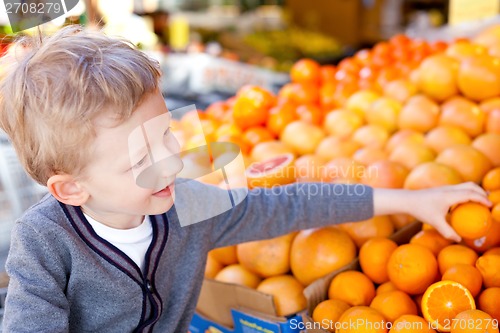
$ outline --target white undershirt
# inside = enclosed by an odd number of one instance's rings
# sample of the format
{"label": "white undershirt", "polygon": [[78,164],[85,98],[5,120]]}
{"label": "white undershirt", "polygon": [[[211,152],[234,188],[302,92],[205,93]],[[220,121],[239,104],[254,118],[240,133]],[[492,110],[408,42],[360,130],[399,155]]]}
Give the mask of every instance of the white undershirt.
{"label": "white undershirt", "polygon": [[129,229],[118,229],[109,227],[97,221],[86,214],[84,215],[96,233],[102,238],[106,240],[123,252],[139,266],[142,272],[144,268],[145,255],[152,240],[152,229],[151,222],[148,216],[145,217],[143,223],[135,228]]}

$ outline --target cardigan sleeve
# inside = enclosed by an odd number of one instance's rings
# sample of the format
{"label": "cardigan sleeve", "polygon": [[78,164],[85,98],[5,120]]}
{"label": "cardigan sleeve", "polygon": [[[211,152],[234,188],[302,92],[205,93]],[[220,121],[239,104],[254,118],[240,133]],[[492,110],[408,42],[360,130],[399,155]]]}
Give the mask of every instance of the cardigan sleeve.
{"label": "cardigan sleeve", "polygon": [[236,190],[232,193],[232,202],[237,203],[231,207],[227,203],[228,192],[214,186],[206,185],[193,181],[188,186],[184,186],[179,193],[180,200],[175,199],[175,206],[184,203],[182,211],[190,213],[183,216],[197,216],[199,221],[203,215],[211,217],[199,223],[202,231],[211,242],[211,247],[216,248],[256,240],[272,238],[299,230],[320,227],[342,223],[365,220],[373,216],[373,188],[359,184],[351,185],[324,183],[298,183],[269,189],[257,188],[248,192]]}
{"label": "cardigan sleeve", "polygon": [[11,239],[11,245],[6,264],[6,271],[10,278],[7,294],[3,322],[3,332],[43,332],[60,333],[69,331],[69,303],[65,295],[66,275],[61,255],[56,252],[55,248],[47,245],[57,241],[57,235],[50,233],[40,233],[28,224],[18,221],[13,228]]}

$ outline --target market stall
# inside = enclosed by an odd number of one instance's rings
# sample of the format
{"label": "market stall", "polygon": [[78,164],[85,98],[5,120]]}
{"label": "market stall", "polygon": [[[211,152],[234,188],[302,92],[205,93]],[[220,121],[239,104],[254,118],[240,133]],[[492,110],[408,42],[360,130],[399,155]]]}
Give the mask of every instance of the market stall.
{"label": "market stall", "polygon": [[[388,214],[322,228],[302,230],[274,238],[233,245],[208,251],[204,280],[189,332],[291,332],[453,332],[499,332],[500,308],[500,25],[498,1],[334,1],[314,3],[291,1],[130,1],[124,6],[102,1],[86,1],[87,8],[46,29],[57,30],[62,24],[102,25],[108,33],[122,35],[161,64],[161,89],[167,106],[174,116],[170,127],[184,153],[184,165],[197,172],[197,181],[232,192],[236,186],[253,190],[281,188],[290,184],[357,184],[379,189],[419,190],[473,182],[485,191],[491,206],[467,201],[453,206],[442,217],[461,238],[458,243],[447,238],[433,226],[408,214]],[[9,233],[15,219],[45,192],[24,175],[14,177],[7,172],[22,171],[7,138],[0,140],[0,183],[3,195],[0,225],[0,243],[8,250]],[[244,172],[227,166],[236,159],[223,143],[235,144]],[[13,34],[4,28],[6,46]]]}

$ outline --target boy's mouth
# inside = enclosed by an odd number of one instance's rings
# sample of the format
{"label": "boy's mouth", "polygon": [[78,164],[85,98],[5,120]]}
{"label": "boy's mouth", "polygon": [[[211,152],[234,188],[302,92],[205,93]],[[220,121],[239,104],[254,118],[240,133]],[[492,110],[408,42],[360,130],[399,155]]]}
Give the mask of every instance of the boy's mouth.
{"label": "boy's mouth", "polygon": [[175,183],[171,183],[163,189],[157,192],[153,193],[153,196],[162,198],[171,197],[174,190]]}

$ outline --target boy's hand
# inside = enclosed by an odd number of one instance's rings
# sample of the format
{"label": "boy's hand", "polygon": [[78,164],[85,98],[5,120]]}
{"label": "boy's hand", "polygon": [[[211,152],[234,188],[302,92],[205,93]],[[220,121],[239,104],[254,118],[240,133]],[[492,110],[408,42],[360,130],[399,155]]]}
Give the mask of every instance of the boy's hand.
{"label": "boy's hand", "polygon": [[491,203],[487,198],[486,192],[479,186],[472,182],[469,182],[456,185],[439,187],[434,188],[412,191],[408,197],[408,213],[420,221],[428,224],[436,228],[445,238],[458,242],[462,239],[449,224],[446,220],[446,216],[452,207],[458,204],[473,201],[484,205],[490,207]]}

